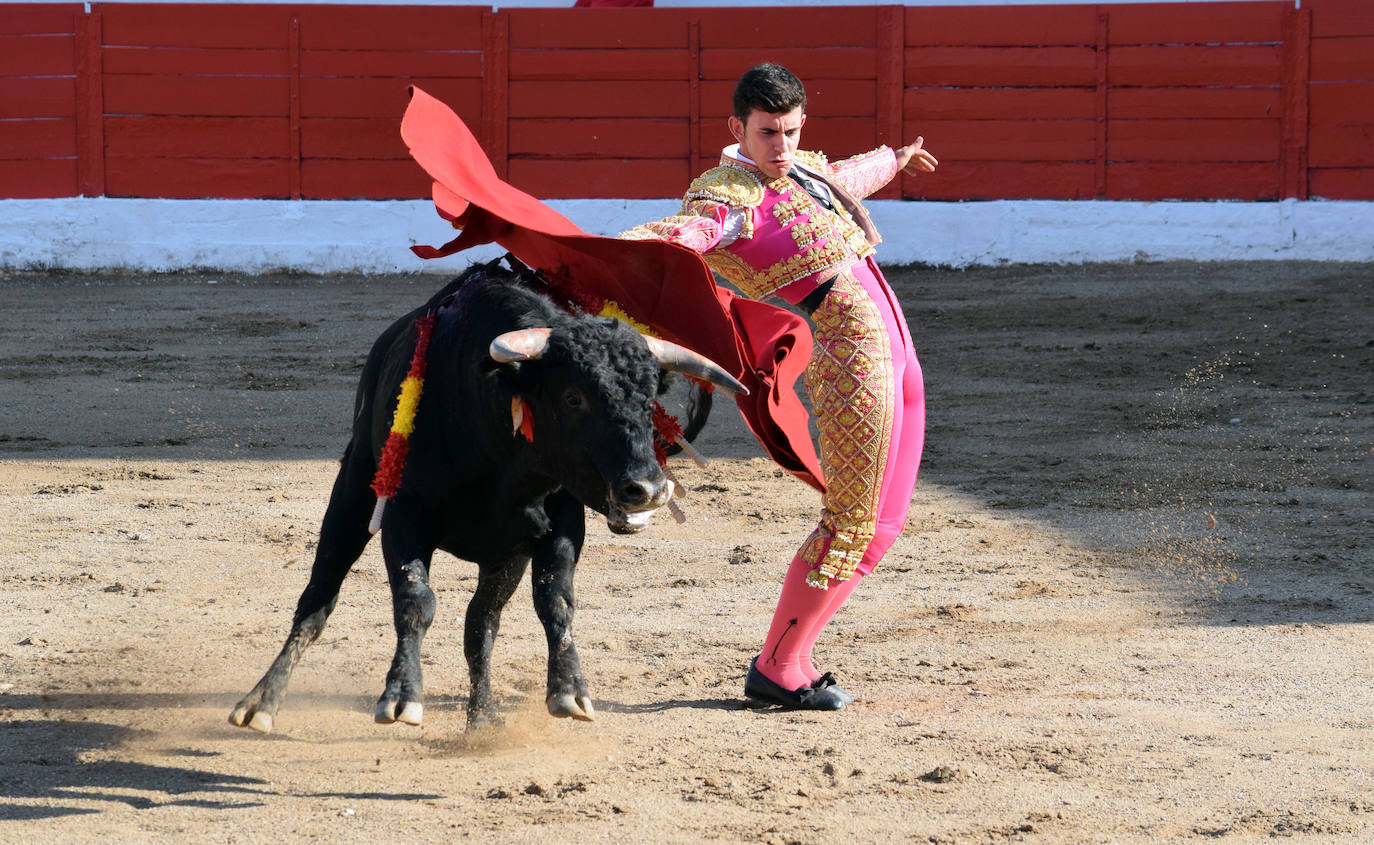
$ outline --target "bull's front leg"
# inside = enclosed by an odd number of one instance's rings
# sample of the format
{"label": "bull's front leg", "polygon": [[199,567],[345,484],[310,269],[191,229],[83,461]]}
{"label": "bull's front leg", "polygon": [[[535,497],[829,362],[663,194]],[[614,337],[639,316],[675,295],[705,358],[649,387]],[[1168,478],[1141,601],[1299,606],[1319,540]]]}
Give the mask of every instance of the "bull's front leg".
{"label": "bull's front leg", "polygon": [[573,578],[584,540],[585,519],[583,506],[566,491],[560,491],[546,498],[545,509],[551,521],[551,531],[536,541],[533,557],[532,584],[535,609],[545,629],[548,647],[548,667],[546,705],[550,715],[592,721],[595,713],[580,666],[572,634],[572,625],[575,607]]}
{"label": "bull's front leg", "polygon": [[393,500],[388,506],[382,523],[382,543],[393,603],[393,621],[397,637],[395,653],[387,676],[385,689],[378,701],[374,715],[375,721],[384,724],[399,722],[411,725],[420,725],[423,717],[422,691],[423,687],[420,656],[423,639],[435,615],[436,599],[428,583],[429,568],[435,544],[428,539],[431,535],[426,522],[403,500]]}
{"label": "bull's front leg", "polygon": [[477,728],[500,723],[490,683],[490,659],[495,639],[499,630],[501,613],[523,577],[528,559],[522,555],[504,560],[479,564],[479,578],[465,617],[464,650],[469,669],[470,691],[467,713],[468,728]]}

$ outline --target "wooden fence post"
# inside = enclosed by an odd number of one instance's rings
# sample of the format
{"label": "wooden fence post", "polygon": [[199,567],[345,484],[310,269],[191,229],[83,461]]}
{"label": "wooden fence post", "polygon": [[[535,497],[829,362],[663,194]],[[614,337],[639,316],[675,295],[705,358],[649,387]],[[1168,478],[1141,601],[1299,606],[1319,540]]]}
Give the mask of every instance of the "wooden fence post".
{"label": "wooden fence post", "polygon": [[301,111],[301,31],[299,19],[294,14],[289,21],[288,44],[289,86],[288,119],[288,164],[289,198],[293,200],[300,200],[302,196]]}
{"label": "wooden fence post", "polygon": [[1097,14],[1096,29],[1096,93],[1095,114],[1096,124],[1095,145],[1094,196],[1099,199],[1106,198],[1108,190],[1108,132],[1109,126],[1108,103],[1109,84],[1108,47],[1110,28],[1109,13],[1104,9],[1100,9]]}
{"label": "wooden fence post", "polygon": [[1282,59],[1282,83],[1283,99],[1280,198],[1308,199],[1309,94],[1311,41],[1311,8],[1288,9],[1285,14]]}
{"label": "wooden fence post", "polygon": [[703,166],[701,144],[701,71],[700,56],[701,50],[700,17],[693,13],[688,22],[688,173],[690,178],[701,171]]}
{"label": "wooden fence post", "polygon": [[509,16],[505,11],[483,12],[482,23],[482,141],[492,165],[500,178],[508,179],[509,163],[509,61],[510,39]]}
{"label": "wooden fence post", "polygon": [[[876,81],[875,125],[878,144],[886,144],[894,149],[905,144],[903,96],[904,88],[905,6],[878,6],[875,17]],[[884,199],[899,199],[905,195],[906,174],[900,175],[877,193],[877,197]]]}
{"label": "wooden fence post", "polygon": [[104,196],[105,184],[103,118],[103,70],[101,56],[103,33],[101,11],[97,8],[83,14],[78,11],[76,23],[76,85],[77,185],[80,195],[88,197]]}

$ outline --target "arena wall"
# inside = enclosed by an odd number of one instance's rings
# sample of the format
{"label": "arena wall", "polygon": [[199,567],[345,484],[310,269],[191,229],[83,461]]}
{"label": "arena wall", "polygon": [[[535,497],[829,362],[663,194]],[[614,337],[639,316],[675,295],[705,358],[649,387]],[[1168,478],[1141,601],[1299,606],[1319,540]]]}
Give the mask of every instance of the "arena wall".
{"label": "arena wall", "polygon": [[[492,8],[487,6],[164,3],[0,3],[0,266],[96,266],[119,259],[119,243],[67,232],[60,243],[41,231],[102,218],[110,228],[196,224],[197,213],[250,232],[263,216],[305,225],[324,215],[376,233],[376,214],[407,218],[428,194],[428,179],[408,158],[397,131],[408,84],[417,84],[448,102],[474,127],[500,173],[533,195],[568,203],[584,228],[603,232],[621,209],[651,217],[730,141],[724,127],[731,83],[742,69],[765,57],[787,64],[807,81],[810,101],[806,145],[838,156],[924,134],[943,163],[935,176],[901,178],[875,199],[879,214],[890,219],[885,257],[958,264],[1102,254],[1094,236],[1110,229],[1111,257],[1367,257],[1374,246],[1340,239],[1346,218],[1366,226],[1374,185],[1374,7],[1358,0],[978,6],[834,6],[791,9],[788,27],[766,26],[758,8],[679,6],[649,9]],[[972,231],[961,249],[936,249],[924,235],[991,221],[1014,229]],[[237,261],[211,237],[185,266]],[[1337,237],[1316,241],[1298,221],[1330,218]],[[1055,245],[1070,231],[1085,247],[1043,250],[1034,225]],[[288,256],[269,252],[250,262],[295,266]],[[411,239],[442,240],[430,219]],[[172,232],[158,232],[168,250],[188,252]],[[1138,220],[1143,233],[1119,243],[1127,220]],[[300,228],[302,245],[331,235]],[[1163,221],[1199,232],[1151,231]],[[379,263],[362,257],[345,263],[361,268]]]}

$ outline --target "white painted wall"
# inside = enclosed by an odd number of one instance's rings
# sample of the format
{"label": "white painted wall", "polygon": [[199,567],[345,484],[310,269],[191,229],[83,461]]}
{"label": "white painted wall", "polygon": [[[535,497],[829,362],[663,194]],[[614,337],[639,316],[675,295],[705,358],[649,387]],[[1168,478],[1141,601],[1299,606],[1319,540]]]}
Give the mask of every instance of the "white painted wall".
{"label": "white painted wall", "polygon": [[[164,271],[198,268],[254,273],[284,269],[306,272],[452,272],[472,261],[501,253],[493,246],[429,263],[412,256],[409,244],[441,244],[456,234],[427,201],[368,202],[183,200],[76,198],[44,200],[0,200],[0,269],[124,269]],[[1001,201],[960,203],[883,201],[866,203],[885,240],[878,257],[886,265],[921,263],[958,267],[1012,263],[1074,263],[1110,261],[1293,259],[1374,262],[1374,202],[1287,201],[1266,203],[1214,202]],[[677,200],[567,200],[548,203],[591,233],[613,235],[637,223],[676,212]]]}

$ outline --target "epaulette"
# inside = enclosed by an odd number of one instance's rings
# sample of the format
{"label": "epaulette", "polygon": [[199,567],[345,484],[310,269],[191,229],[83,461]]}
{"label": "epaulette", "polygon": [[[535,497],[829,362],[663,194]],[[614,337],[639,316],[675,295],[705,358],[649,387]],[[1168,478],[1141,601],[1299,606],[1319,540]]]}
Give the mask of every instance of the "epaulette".
{"label": "epaulette", "polygon": [[828,159],[823,153],[803,150],[797,150],[794,154],[794,159],[808,169],[814,171],[824,173],[828,165]]}
{"label": "epaulette", "polygon": [[710,169],[692,181],[684,197],[684,202],[702,199],[721,203],[729,206],[749,208],[756,207],[761,204],[764,197],[764,187],[756,176],[742,168],[723,165]]}

